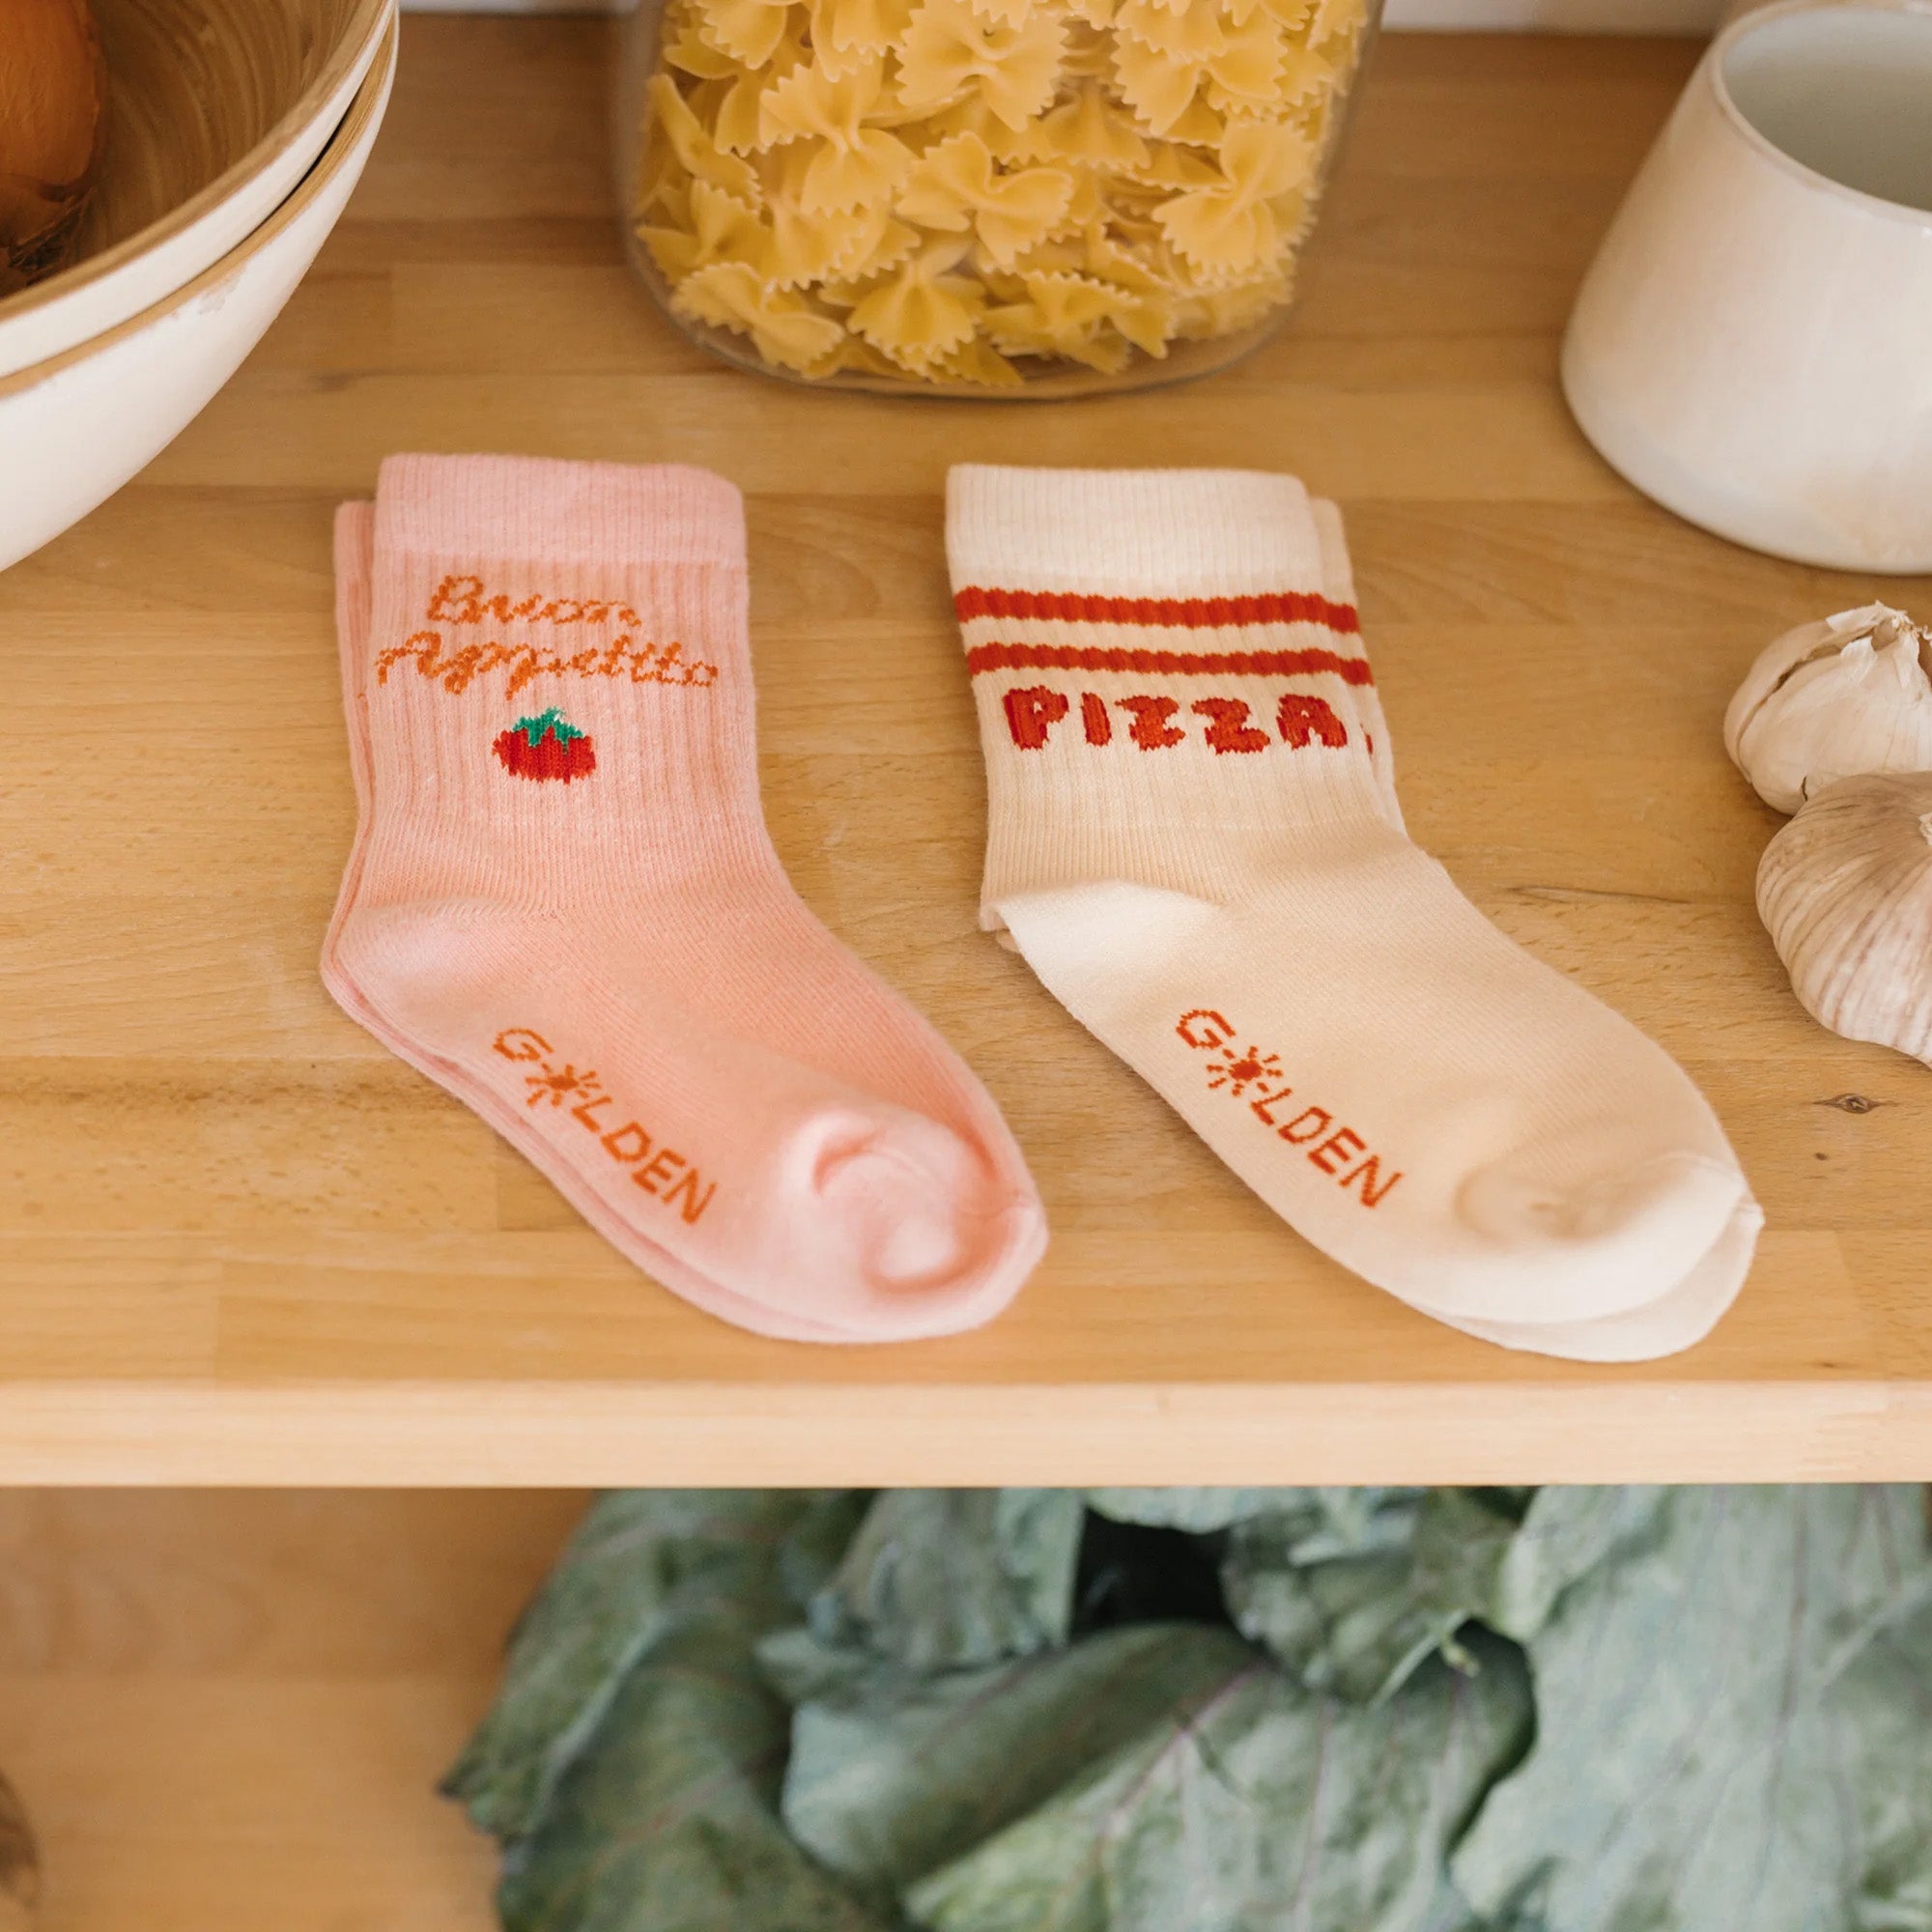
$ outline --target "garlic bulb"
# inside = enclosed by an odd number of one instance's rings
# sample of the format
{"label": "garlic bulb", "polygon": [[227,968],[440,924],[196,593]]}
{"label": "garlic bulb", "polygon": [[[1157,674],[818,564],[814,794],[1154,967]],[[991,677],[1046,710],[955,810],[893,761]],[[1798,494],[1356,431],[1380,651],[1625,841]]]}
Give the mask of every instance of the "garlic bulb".
{"label": "garlic bulb", "polygon": [[1932,1064],[1932,772],[1861,776],[1839,781],[1811,797],[1767,846],[1757,875],[1757,908],[1804,1007],[1822,1024],[1848,1038],[1887,1045]]}
{"label": "garlic bulb", "polygon": [[1764,800],[1788,814],[1836,778],[1882,772],[1932,770],[1932,631],[1916,626],[1906,614],[1876,603],[1791,630],[1758,658],[1731,701],[1724,723],[1725,749]]}

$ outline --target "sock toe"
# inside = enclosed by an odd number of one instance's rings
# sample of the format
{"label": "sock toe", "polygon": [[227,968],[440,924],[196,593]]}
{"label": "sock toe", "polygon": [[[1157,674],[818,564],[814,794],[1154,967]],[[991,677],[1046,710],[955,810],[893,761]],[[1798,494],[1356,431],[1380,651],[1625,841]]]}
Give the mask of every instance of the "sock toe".
{"label": "sock toe", "polygon": [[1460,1217],[1509,1259],[1468,1298],[1456,1297],[1459,1314],[1487,1322],[1538,1324],[1549,1321],[1558,1284],[1563,1321],[1585,1323],[1623,1314],[1658,1299],[1661,1285],[1682,1281],[1711,1249],[1741,1208],[1752,1203],[1738,1169],[1692,1151],[1674,1151],[1627,1167],[1609,1166],[1564,1185],[1554,1179],[1543,1150],[1530,1150],[1520,1157],[1495,1162],[1468,1177],[1457,1203]]}
{"label": "sock toe", "polygon": [[1747,1199],[1739,1206],[1713,1246],[1685,1278],[1653,1301],[1625,1313],[1592,1321],[1564,1321],[1516,1325],[1486,1322],[1450,1315],[1418,1300],[1417,1309],[1481,1340],[1517,1350],[1595,1363],[1628,1363],[1657,1359],[1680,1352],[1704,1340],[1732,1306],[1747,1276],[1765,1216],[1755,1202]]}
{"label": "sock toe", "polygon": [[834,1233],[845,1251],[838,1264],[816,1270],[825,1285],[812,1312],[828,1322],[852,1324],[880,1339],[940,1334],[979,1324],[1006,1305],[1044,1242],[1028,1239],[1013,1218],[1028,1208],[1028,1196],[1006,1187],[975,1147],[935,1122],[895,1107],[873,1116],[842,1113],[823,1117],[802,1131],[793,1158],[814,1200],[814,1223]]}

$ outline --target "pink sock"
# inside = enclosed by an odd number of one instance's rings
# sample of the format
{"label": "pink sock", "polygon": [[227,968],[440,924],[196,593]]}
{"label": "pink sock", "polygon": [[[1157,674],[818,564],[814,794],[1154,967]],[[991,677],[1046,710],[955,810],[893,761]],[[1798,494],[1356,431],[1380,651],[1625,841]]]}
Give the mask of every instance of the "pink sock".
{"label": "pink sock", "polygon": [[[373,808],[367,697],[363,686],[370,633],[375,520],[374,502],[353,501],[339,505],[333,529],[336,617],[352,774],[358,804],[357,834],[324,946],[321,977],[339,1005],[400,1058],[460,1098],[503,1136],[522,1147],[523,1122],[519,1109],[495,1091],[471,1079],[464,1066],[434,1055],[393,1029],[361,998],[337,956],[337,937],[355,905]],[[594,1227],[665,1284],[694,1303],[762,1331],[794,1340],[836,1341],[850,1339],[842,1330],[804,1321],[786,1324],[770,1311],[734,1308],[732,1297],[650,1243],[622,1218],[608,1211],[598,1198],[577,1188],[571,1175],[554,1172],[552,1177]]]}
{"label": "pink sock", "polygon": [[324,979],[348,1011],[509,1137],[624,1252],[694,1302],[748,1328],[806,1340],[885,1340],[948,1332],[981,1322],[1005,1305],[1042,1252],[1043,1217],[1018,1151],[984,1091],[921,1017],[836,944],[791,892],[768,841],[757,799],[741,504],[734,489],[705,472],[507,459],[410,457],[384,463],[371,528],[351,505],[338,521],[339,613],[363,820],[324,956]]}

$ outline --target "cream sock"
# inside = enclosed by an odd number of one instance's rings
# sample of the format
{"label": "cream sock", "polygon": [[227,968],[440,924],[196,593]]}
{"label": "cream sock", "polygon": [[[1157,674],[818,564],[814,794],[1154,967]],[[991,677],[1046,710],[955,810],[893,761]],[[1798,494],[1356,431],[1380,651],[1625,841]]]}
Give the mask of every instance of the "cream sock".
{"label": "cream sock", "polygon": [[1351,607],[1324,593],[1323,521],[1293,479],[1239,472],[1064,472],[973,468],[951,477],[948,543],[987,755],[990,813],[983,923],[1006,927],[1049,990],[1160,1091],[1240,1176],[1317,1246],[1423,1311],[1515,1346],[1620,1357],[1682,1346],[1736,1293],[1759,1216],[1717,1121],[1678,1067],[1625,1021],[1505,940],[1463,900],[1439,867],[1405,840],[1391,808],[1387,741]]}
{"label": "cream sock", "polygon": [[[919,1016],[837,946],[794,896],[772,853],[758,809],[744,603],[743,525],[735,490],[703,472],[472,458],[400,458],[384,464],[374,523],[369,630],[351,697],[367,708],[367,810],[325,958],[325,976],[347,1007],[507,1133],[619,1247],[703,1307],[763,1332],[811,1339],[882,1340],[947,1332],[984,1321],[1009,1299],[1043,1246],[1042,1217],[1019,1154],[984,1092]],[[338,533],[353,554],[354,516]]]}
{"label": "cream sock", "polygon": [[[1432,1309],[1435,1318],[1495,1345],[1598,1362],[1625,1362],[1650,1359],[1678,1352],[1704,1339],[1732,1304],[1747,1273],[1763,1218],[1756,1203],[1746,1196],[1715,1244],[1685,1278],[1654,1300],[1626,1314],[1574,1323],[1519,1325],[1467,1321]],[[1354,611],[1358,603],[1339,508],[1329,500],[1309,499],[1321,554],[1321,591],[1328,600]],[[1399,832],[1404,825],[1393,783],[1392,746],[1374,682],[1356,689],[1372,732],[1375,767],[1384,815]]]}

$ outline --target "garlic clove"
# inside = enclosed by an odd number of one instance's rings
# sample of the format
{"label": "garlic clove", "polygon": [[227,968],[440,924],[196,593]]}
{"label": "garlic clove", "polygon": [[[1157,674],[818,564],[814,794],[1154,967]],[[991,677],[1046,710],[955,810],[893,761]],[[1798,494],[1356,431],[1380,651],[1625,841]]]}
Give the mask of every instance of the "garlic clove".
{"label": "garlic clove", "polygon": [[1867,775],[1843,779],[1813,795],[1767,845],[1757,876],[1757,908],[1802,1004],[1820,1023],[1848,1038],[1887,1045],[1932,1065],[1932,771]]}
{"label": "garlic clove", "polygon": [[1774,690],[1808,660],[1836,653],[1849,639],[1867,634],[1883,615],[1890,614],[1889,606],[1875,604],[1847,611],[1788,630],[1761,652],[1729,702],[1723,727],[1725,749],[1736,762],[1742,732]]}
{"label": "garlic clove", "polygon": [[1725,749],[1766,802],[1782,812],[1796,812],[1806,798],[1839,778],[1876,772],[1932,770],[1932,634],[1888,607],[1873,604],[1788,632],[1761,655],[1732,699],[1725,718]]}

